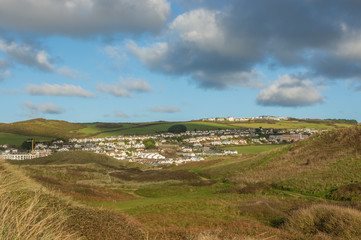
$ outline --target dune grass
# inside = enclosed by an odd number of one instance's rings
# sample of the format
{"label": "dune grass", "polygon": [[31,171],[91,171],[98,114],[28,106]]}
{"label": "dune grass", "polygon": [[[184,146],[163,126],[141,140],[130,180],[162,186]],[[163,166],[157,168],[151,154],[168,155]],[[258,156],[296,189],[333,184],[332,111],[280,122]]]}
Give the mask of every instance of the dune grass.
{"label": "dune grass", "polygon": [[319,205],[315,205],[294,211],[287,219],[284,227],[290,231],[301,232],[305,235],[305,238],[314,238],[317,236],[323,236],[327,239],[358,239],[361,235],[361,212],[355,209],[336,206],[328,204],[321,204]]}
{"label": "dune grass", "polygon": [[78,235],[64,227],[64,223],[67,219],[67,217],[62,210],[49,210],[47,204],[42,201],[43,195],[39,188],[36,190],[37,186],[31,185],[34,190],[30,190],[30,183],[24,181],[28,180],[14,170],[1,160],[0,161],[0,239],[9,240],[36,239],[66,240],[81,239]]}

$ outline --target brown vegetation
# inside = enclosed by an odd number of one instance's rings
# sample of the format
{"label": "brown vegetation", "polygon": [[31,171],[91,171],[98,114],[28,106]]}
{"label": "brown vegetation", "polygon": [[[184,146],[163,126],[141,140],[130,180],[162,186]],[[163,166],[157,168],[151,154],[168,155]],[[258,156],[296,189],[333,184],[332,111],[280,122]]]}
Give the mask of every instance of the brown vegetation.
{"label": "brown vegetation", "polygon": [[70,231],[64,227],[64,223],[67,221],[67,217],[64,211],[51,208],[46,202],[42,201],[43,197],[43,193],[30,190],[29,191],[27,179],[12,169],[9,171],[8,166],[1,160],[0,174],[0,239],[9,240],[21,240],[25,239],[34,240],[40,239],[63,240],[67,240],[80,239],[74,231]]}
{"label": "brown vegetation", "polygon": [[137,168],[124,168],[124,169],[116,171],[109,173],[110,176],[118,178],[125,181],[149,182],[155,182],[171,180],[196,180],[200,177],[196,174],[188,171],[182,170],[171,171],[167,170],[151,170],[143,171]]}
{"label": "brown vegetation", "polygon": [[309,239],[318,235],[323,237],[325,239],[358,239],[361,235],[361,212],[354,209],[330,205],[322,204],[320,205],[314,205],[307,208],[294,211],[289,218],[287,218],[285,225],[285,229],[296,232],[301,232],[305,235],[304,239]]}
{"label": "brown vegetation", "polygon": [[142,225],[132,218],[121,213],[112,211],[92,208],[78,207],[71,207],[67,208],[67,212],[70,216],[65,223],[65,225],[74,230],[80,233],[85,239],[90,240],[112,240],[117,239],[121,240],[136,239],[146,239],[147,232],[143,230]]}
{"label": "brown vegetation", "polygon": [[81,184],[75,184],[69,183],[55,179],[50,177],[38,176],[31,176],[32,178],[40,183],[46,187],[60,192],[77,200],[86,201],[122,201],[134,199],[134,197],[128,194],[119,192],[108,188],[96,186]]}
{"label": "brown vegetation", "polygon": [[330,192],[328,195],[331,199],[345,201],[360,201],[361,199],[361,183],[352,183],[354,184],[350,184],[341,186],[335,190]]}

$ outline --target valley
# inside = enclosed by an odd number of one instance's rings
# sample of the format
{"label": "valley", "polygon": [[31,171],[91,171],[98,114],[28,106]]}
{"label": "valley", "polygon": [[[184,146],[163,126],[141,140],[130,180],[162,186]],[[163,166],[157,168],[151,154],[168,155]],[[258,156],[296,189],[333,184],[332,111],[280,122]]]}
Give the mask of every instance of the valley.
{"label": "valley", "polygon": [[[9,167],[14,168],[36,185],[49,192],[44,194],[59,201],[68,201],[69,206],[81,206],[82,211],[77,212],[77,222],[70,223],[69,228],[85,239],[99,239],[98,233],[84,226],[94,229],[107,229],[103,239],[129,239],[131,235],[136,237],[131,239],[357,239],[360,234],[361,198],[361,154],[361,126],[354,126],[316,134],[305,140],[257,154],[247,154],[217,157],[202,161],[162,167],[135,163],[115,159],[109,156],[86,152],[72,151],[54,154],[44,158],[22,161],[8,161]],[[109,221],[119,222],[121,228],[112,226]]]}

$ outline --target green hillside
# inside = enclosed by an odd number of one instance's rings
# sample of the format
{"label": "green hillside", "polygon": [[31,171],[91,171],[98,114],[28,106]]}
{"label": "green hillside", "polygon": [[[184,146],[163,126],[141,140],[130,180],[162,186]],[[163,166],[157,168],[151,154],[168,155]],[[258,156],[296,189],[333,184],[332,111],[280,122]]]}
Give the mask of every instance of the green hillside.
{"label": "green hillside", "polygon": [[58,165],[81,164],[96,164],[104,166],[118,168],[116,167],[121,167],[130,166],[146,168],[147,166],[140,164],[134,163],[130,163],[126,161],[118,160],[115,159],[106,155],[82,151],[72,151],[68,152],[59,152],[46,157],[31,160],[17,161],[12,162],[13,164],[18,165]]}
{"label": "green hillside", "polygon": [[34,119],[32,120],[12,123],[6,124],[0,124],[0,132],[8,133],[27,136],[38,136],[54,138],[68,138],[74,136],[73,132],[84,127],[80,124],[76,124],[63,121],[54,120],[38,119]]}
{"label": "green hillside", "polygon": [[[210,178],[226,180],[237,184],[244,185],[258,183],[266,183],[276,188],[283,189],[313,196],[320,196],[326,198],[332,195],[333,192],[339,188],[344,188],[351,184],[361,182],[361,174],[359,170],[361,167],[361,161],[360,157],[361,149],[361,126],[354,127],[336,130],[312,137],[308,140],[279,148],[248,159],[237,159],[229,160],[205,166],[198,172],[202,175]],[[361,194],[357,199],[361,199]]]}
{"label": "green hillside", "polygon": [[[9,144],[17,146],[20,146],[23,142],[32,138],[35,138],[32,136],[27,136],[16,134],[0,132],[0,145],[3,144]],[[53,138],[41,137],[36,137],[35,139],[38,141],[43,141],[50,140]]]}

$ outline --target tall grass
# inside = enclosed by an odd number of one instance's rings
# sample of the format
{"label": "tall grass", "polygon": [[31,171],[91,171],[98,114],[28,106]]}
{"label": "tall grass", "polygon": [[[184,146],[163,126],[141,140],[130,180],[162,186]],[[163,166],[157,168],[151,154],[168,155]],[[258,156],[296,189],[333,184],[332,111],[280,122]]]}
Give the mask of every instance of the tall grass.
{"label": "tall grass", "polygon": [[53,240],[61,240],[80,239],[73,233],[71,233],[62,227],[67,218],[62,211],[53,211],[41,200],[42,196],[41,192],[28,191],[24,190],[24,180],[19,176],[15,176],[10,172],[9,172],[5,163],[0,160],[0,240],[21,240],[25,239],[30,240],[40,239]]}
{"label": "tall grass", "polygon": [[358,239],[361,235],[361,212],[355,209],[354,209],[326,204],[320,204],[318,205],[314,205],[308,208],[296,210],[286,221],[285,228],[291,231],[301,232],[305,235],[309,236],[321,234],[331,237],[331,239]]}

